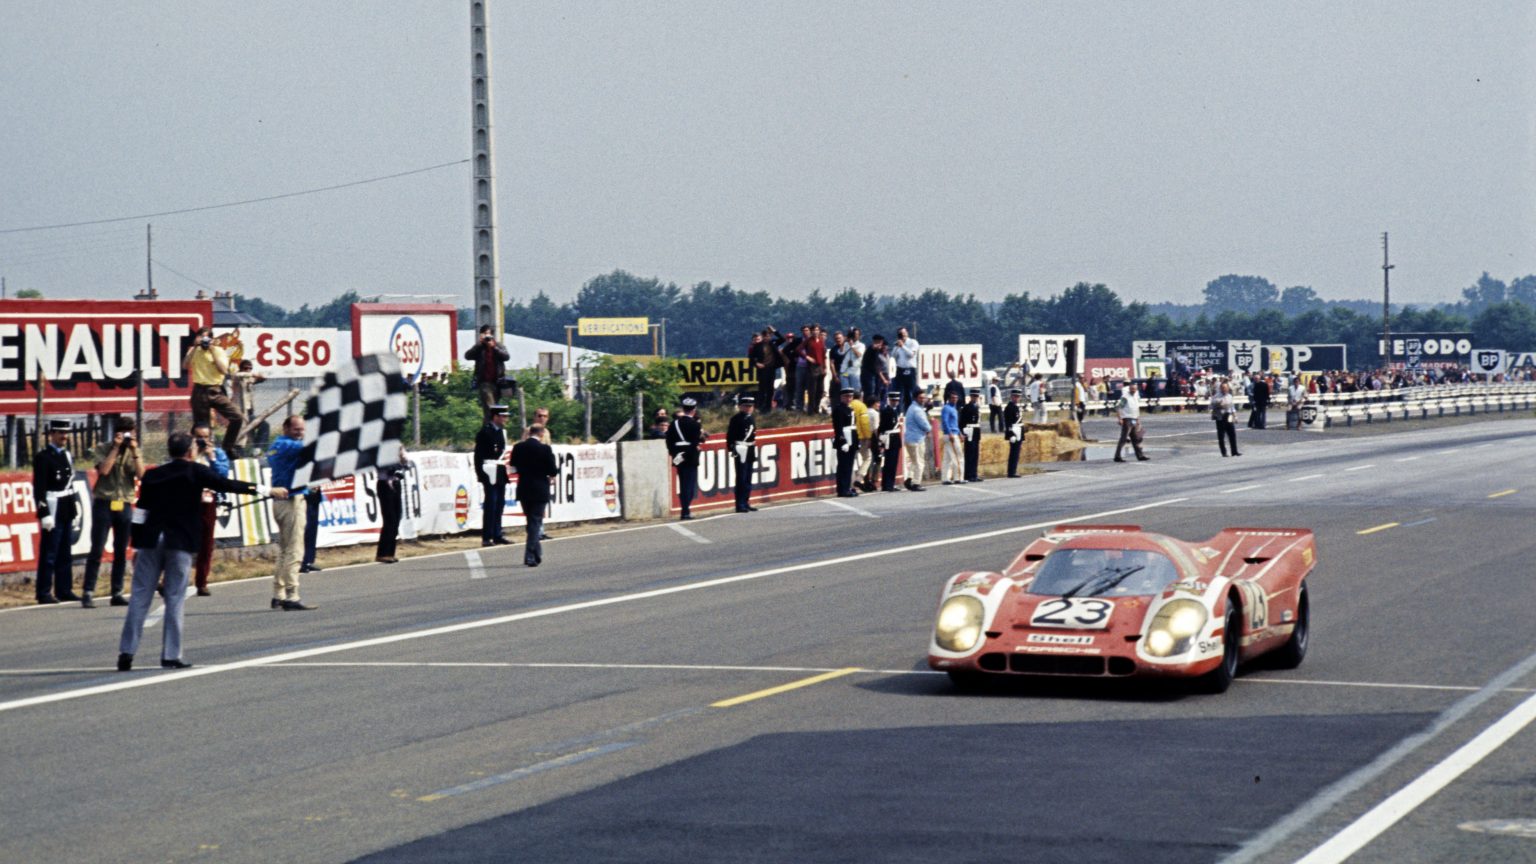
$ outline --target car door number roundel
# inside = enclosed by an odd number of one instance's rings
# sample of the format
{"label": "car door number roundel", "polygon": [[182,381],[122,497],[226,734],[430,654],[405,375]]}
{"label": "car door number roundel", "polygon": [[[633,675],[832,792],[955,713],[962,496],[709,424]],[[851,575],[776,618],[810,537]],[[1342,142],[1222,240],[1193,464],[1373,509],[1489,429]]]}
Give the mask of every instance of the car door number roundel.
{"label": "car door number roundel", "polygon": [[1078,629],[1107,629],[1115,605],[1112,601],[1095,598],[1064,598],[1045,600],[1037,606],[1029,622],[1032,627]]}

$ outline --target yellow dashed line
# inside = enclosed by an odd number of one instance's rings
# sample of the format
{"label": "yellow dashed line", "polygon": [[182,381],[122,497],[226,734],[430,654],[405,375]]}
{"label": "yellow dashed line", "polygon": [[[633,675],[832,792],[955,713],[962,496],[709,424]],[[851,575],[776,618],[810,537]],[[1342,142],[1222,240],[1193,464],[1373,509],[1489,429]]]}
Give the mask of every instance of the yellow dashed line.
{"label": "yellow dashed line", "polygon": [[1491,499],[1505,496],[1513,494],[1519,490],[1516,489],[1507,489],[1502,491],[1490,494],[1487,497]]}
{"label": "yellow dashed line", "polygon": [[1389,522],[1363,530],[1357,531],[1357,535],[1367,535],[1386,530],[1400,525],[1400,522]]}
{"label": "yellow dashed line", "polygon": [[857,672],[862,671],[859,667],[849,667],[820,674],[778,686],[715,702],[709,706],[713,708],[726,708],[796,689],[813,685]]}

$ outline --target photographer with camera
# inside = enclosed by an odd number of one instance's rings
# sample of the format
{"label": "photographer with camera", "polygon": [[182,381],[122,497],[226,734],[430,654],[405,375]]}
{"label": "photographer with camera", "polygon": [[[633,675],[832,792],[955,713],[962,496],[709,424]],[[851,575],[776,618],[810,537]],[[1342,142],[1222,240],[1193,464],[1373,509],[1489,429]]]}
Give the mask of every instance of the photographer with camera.
{"label": "photographer with camera", "polygon": [[901,326],[897,331],[896,338],[891,349],[891,354],[895,367],[895,377],[892,384],[902,395],[903,410],[908,409],[918,390],[918,371],[920,346],[917,340],[908,335],[907,328]]}
{"label": "photographer with camera", "polygon": [[125,606],[129,603],[123,595],[133,510],[136,497],[136,487],[146,470],[135,434],[135,420],[129,416],[118,419],[113,439],[95,448],[97,479],[92,492],[91,544],[86,563],[81,601],[84,608],[95,607],[93,599],[108,532],[112,534],[114,555],[110,574],[111,606]]}
{"label": "photographer with camera", "polygon": [[191,406],[194,424],[211,426],[213,413],[217,413],[224,418],[227,425],[223,441],[225,451],[233,449],[245,419],[244,414],[225,392],[225,384],[230,372],[230,361],[224,349],[214,344],[212,327],[203,327],[196,332],[193,342],[183,359],[183,366],[191,373],[192,383]]}
{"label": "photographer with camera", "polygon": [[473,379],[484,416],[488,421],[491,416],[491,407],[501,403],[503,386],[510,390],[515,389],[516,382],[506,378],[506,363],[510,358],[510,352],[496,340],[493,328],[489,325],[479,327],[477,341],[464,353],[464,359],[474,361]]}

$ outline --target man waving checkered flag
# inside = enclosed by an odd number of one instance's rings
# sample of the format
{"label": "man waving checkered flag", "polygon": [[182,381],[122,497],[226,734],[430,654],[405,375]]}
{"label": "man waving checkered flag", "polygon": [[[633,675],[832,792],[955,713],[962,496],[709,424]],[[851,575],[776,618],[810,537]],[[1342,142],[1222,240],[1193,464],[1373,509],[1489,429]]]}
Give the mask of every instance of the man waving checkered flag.
{"label": "man waving checkered flag", "polygon": [[398,465],[408,408],[407,389],[398,358],[390,352],[362,356],[326,374],[309,398],[304,413],[307,422],[304,435],[304,447],[295,470],[293,486],[298,489],[312,482],[346,476],[368,467]]}

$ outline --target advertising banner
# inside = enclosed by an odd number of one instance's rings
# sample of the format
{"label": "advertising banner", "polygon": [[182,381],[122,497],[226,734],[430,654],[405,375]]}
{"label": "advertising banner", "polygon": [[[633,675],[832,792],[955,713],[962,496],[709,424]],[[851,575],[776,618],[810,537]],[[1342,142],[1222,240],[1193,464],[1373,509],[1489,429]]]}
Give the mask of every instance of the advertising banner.
{"label": "advertising banner", "polygon": [[611,317],[605,318],[583,317],[578,319],[577,336],[643,336],[649,333],[649,322],[647,317]]}
{"label": "advertising banner", "polygon": [[1509,352],[1507,356],[1507,367],[1510,371],[1536,366],[1536,352]]}
{"label": "advertising banner", "polygon": [[[1391,359],[1395,363],[1405,363],[1408,368],[1466,366],[1471,365],[1472,337],[1471,332],[1437,332],[1433,333],[1392,333]],[[1378,353],[1385,359],[1387,354],[1384,340],[1378,336]]]}
{"label": "advertising banner", "polygon": [[1347,346],[1343,344],[1315,344],[1311,345],[1266,345],[1263,349],[1265,371],[1288,373],[1320,372],[1347,369]]}
{"label": "advertising banner", "polygon": [[[818,425],[760,430],[757,436],[758,452],[752,479],[752,498],[758,501],[811,496],[835,492],[836,449],[831,437],[831,425]],[[715,435],[701,447],[697,495],[690,509],[696,513],[734,508],[735,459],[725,448],[723,435]],[[675,469],[672,473],[672,512],[680,512]]]}
{"label": "advertising banner", "polygon": [[1263,349],[1259,340],[1239,339],[1235,340],[1138,340],[1133,342],[1133,359],[1137,361],[1165,360],[1169,376],[1186,377],[1205,369],[1213,369],[1220,374],[1243,374],[1263,370]]}
{"label": "advertising banner", "polygon": [[49,414],[128,413],[135,411],[137,375],[144,376],[146,411],[186,410],[190,403],[190,379],[181,362],[197,329],[212,322],[211,301],[0,300],[0,414],[31,414],[36,408],[36,388],[39,377],[44,381],[45,409]]}
{"label": "advertising banner", "polygon": [[347,356],[340,330],[332,328],[238,328],[232,332],[240,353],[238,358],[231,352],[231,361],[238,362],[239,358],[252,361],[254,373],[269,378],[293,378],[318,377],[334,369],[338,358]]}
{"label": "advertising banner", "polygon": [[677,361],[677,365],[682,372],[681,388],[686,391],[724,390],[756,386],[756,369],[747,358],[698,358]]}
{"label": "advertising banner", "polygon": [[1135,340],[1132,344],[1132,350],[1133,360],[1161,360],[1166,358],[1166,342],[1162,340]]}
{"label": "advertising banner", "polygon": [[1082,373],[1085,353],[1085,337],[1080,334],[1073,335],[1051,334],[1021,334],[1019,338],[1019,362],[1028,366],[1029,373],[1050,376],[1067,376]]}
{"label": "advertising banner", "polygon": [[1495,375],[1504,373],[1506,369],[1506,352],[1500,349],[1474,349],[1471,355],[1471,361],[1470,371],[1475,374],[1486,375]]}
{"label": "advertising banner", "polygon": [[1084,361],[1084,374],[1093,379],[1129,379],[1133,377],[1133,360],[1129,358],[1090,358]]}
{"label": "advertising banner", "polygon": [[952,379],[957,380],[967,387],[980,387],[983,368],[981,344],[951,345],[935,345],[921,344],[919,352],[918,385],[922,389],[932,385],[942,386]]}
{"label": "advertising banner", "polygon": [[456,340],[457,310],[450,304],[405,304],[361,303],[352,305],[352,355],[359,356],[371,353],[392,352],[400,359],[402,371],[408,382],[425,373],[447,372],[455,368],[458,355]]}

